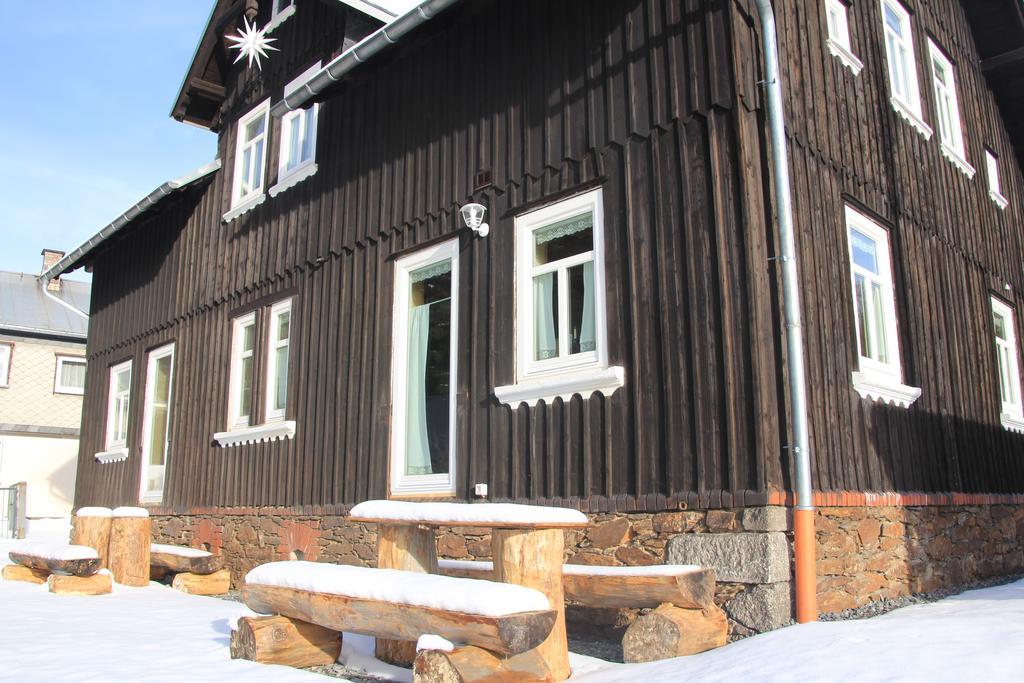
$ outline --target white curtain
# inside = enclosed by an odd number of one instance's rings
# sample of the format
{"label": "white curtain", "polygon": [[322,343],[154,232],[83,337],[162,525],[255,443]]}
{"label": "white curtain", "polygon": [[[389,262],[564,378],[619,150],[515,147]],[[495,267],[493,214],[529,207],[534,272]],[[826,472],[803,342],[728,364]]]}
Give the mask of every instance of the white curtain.
{"label": "white curtain", "polygon": [[594,262],[583,263],[583,293],[582,318],[580,332],[580,349],[583,352],[596,350],[594,312],[595,308],[594,299]]}
{"label": "white curtain", "polygon": [[406,475],[432,474],[430,453],[427,435],[426,406],[426,384],[425,380],[429,331],[430,303],[413,307],[409,321],[407,373],[406,410]]}
{"label": "white curtain", "polygon": [[552,298],[556,271],[534,277],[535,347],[536,351],[535,360],[542,360],[557,357],[557,342],[555,334],[553,303]]}

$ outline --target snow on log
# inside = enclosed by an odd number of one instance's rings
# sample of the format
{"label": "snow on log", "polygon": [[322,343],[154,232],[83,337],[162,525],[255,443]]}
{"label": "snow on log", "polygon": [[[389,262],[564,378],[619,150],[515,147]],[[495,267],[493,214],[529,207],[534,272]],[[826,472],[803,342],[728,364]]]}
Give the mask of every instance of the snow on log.
{"label": "snow on log", "polygon": [[107,570],[88,576],[71,576],[52,574],[48,577],[47,581],[49,592],[62,595],[95,595],[108,594],[112,592],[112,576]]}
{"label": "snow on log", "polygon": [[231,579],[230,572],[225,569],[206,574],[196,574],[189,572],[176,573],[171,583],[173,588],[187,594],[214,596],[226,594],[230,589]]}
{"label": "snow on log", "polygon": [[96,550],[100,560],[100,567],[109,567],[109,549],[112,520],[112,511],[108,508],[84,507],[77,512],[74,522],[72,536],[72,543],[76,545],[88,546]]}
{"label": "snow on log", "polygon": [[[664,565],[613,567],[566,564],[563,568],[564,599],[584,606],[599,608],[651,608],[667,602],[680,607],[701,609],[713,604],[715,585],[715,570],[692,565]],[[494,576],[493,563],[485,561],[443,560],[438,560],[439,572],[447,576],[493,580]]]}
{"label": "snow on log", "polygon": [[66,575],[87,576],[95,574],[100,568],[100,559],[95,549],[86,546],[38,543],[27,543],[8,553],[12,562],[33,569]]}
{"label": "snow on log", "polygon": [[556,615],[543,593],[520,586],[403,571],[294,561],[265,564],[248,573],[243,595],[245,603],[256,612],[288,616],[339,631],[349,631],[395,640],[415,641],[423,634],[436,634],[450,640],[476,645],[503,654],[516,654],[532,648],[544,641],[554,625]]}
{"label": "snow on log", "polygon": [[19,581],[37,584],[45,584],[50,573],[48,570],[35,569],[17,564],[7,564],[2,567],[2,579],[10,581]]}
{"label": "snow on log", "polygon": [[342,644],[342,633],[310,623],[281,616],[243,617],[239,619],[237,629],[232,632],[230,642],[231,659],[243,659],[260,663],[282,665],[300,668],[331,665],[338,659]]}
{"label": "snow on log", "polygon": [[418,653],[413,668],[413,683],[510,683],[548,683],[555,680],[545,661],[535,649],[509,657],[501,657],[478,647],[466,646],[447,651],[440,649],[423,649]]}
{"label": "snow on log", "polygon": [[116,508],[113,512],[109,551],[109,567],[116,582],[123,585],[142,587],[149,585],[150,573],[151,521],[148,515],[137,514],[138,508]]}
{"label": "snow on log", "polygon": [[414,524],[418,523],[449,526],[485,526],[507,528],[576,528],[586,526],[588,520],[584,514],[574,509],[531,505],[496,503],[471,504],[438,502],[433,503],[381,500],[371,500],[359,504],[352,508],[350,516],[353,521]]}
{"label": "snow on log", "polygon": [[666,603],[645,615],[640,616],[625,632],[622,643],[625,663],[646,662],[700,653],[727,644],[728,625],[725,613],[715,605],[702,609],[684,609]]}
{"label": "snow on log", "polygon": [[162,544],[151,544],[150,557],[150,565],[173,573],[184,572],[195,574],[211,574],[222,569],[224,562],[222,557],[203,550]]}

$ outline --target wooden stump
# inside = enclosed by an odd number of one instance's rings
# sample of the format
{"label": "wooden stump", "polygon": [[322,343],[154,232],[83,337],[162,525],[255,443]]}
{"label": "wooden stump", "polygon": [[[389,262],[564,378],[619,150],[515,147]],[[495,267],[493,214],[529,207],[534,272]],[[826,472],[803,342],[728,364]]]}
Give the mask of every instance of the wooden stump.
{"label": "wooden stump", "polygon": [[50,574],[48,570],[30,568],[20,565],[4,565],[2,569],[2,578],[5,580],[26,582],[36,584],[42,584],[47,582],[47,578]]}
{"label": "wooden stump", "polygon": [[554,681],[566,680],[570,674],[566,628],[562,571],[564,548],[564,531],[560,529],[493,529],[492,534],[492,552],[494,560],[494,575],[496,581],[521,585],[539,590],[547,596],[552,610],[556,612],[556,620],[551,632],[545,641],[537,647],[538,652],[547,665]]}
{"label": "wooden stump", "polygon": [[720,608],[713,606],[702,609],[685,609],[665,603],[649,613],[640,617],[627,629],[622,642],[625,663],[646,662],[700,653],[727,644],[728,626],[726,615]]}
{"label": "wooden stump", "polygon": [[542,656],[535,650],[506,658],[502,658],[487,650],[471,646],[463,646],[449,652],[438,650],[424,650],[418,653],[413,669],[413,683],[549,683],[555,681]]}
{"label": "wooden stump", "polygon": [[148,516],[117,516],[116,511],[111,528],[109,551],[109,562],[114,581],[122,585],[142,587],[149,585],[150,570],[151,521]]}
{"label": "wooden stump", "polygon": [[100,559],[100,567],[109,569],[109,551],[112,520],[109,509],[101,508],[83,508],[75,518],[72,540],[72,544],[93,547],[97,552]]}
{"label": "wooden stump", "polygon": [[[379,524],[378,529],[378,568],[398,569],[423,573],[437,573],[437,557],[435,536],[432,528],[407,525]],[[379,660],[398,666],[411,667],[416,657],[416,643],[411,641],[376,639],[375,654]]]}
{"label": "wooden stump", "polygon": [[112,575],[106,572],[102,572],[86,577],[71,576],[52,574],[46,579],[50,593],[65,595],[96,595],[112,593]]}
{"label": "wooden stump", "polygon": [[244,659],[260,663],[277,664],[300,668],[333,664],[340,654],[342,643],[342,634],[310,623],[281,616],[243,617],[239,619],[237,629],[231,633],[230,649],[231,659]]}
{"label": "wooden stump", "polygon": [[210,574],[195,574],[187,572],[176,573],[172,581],[172,588],[188,594],[203,595],[222,595],[230,591],[231,578],[230,573],[226,568]]}

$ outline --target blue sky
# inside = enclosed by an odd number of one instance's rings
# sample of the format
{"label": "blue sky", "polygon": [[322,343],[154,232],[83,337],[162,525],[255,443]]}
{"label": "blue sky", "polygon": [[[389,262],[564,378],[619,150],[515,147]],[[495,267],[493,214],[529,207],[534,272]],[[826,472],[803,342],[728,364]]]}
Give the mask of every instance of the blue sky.
{"label": "blue sky", "polygon": [[[217,139],[213,133],[172,120],[168,114],[215,0],[4,0],[5,31],[0,46],[2,101],[0,113],[0,270],[39,272],[43,247],[70,251],[156,187],[214,159]],[[87,279],[82,269],[71,277]]]}

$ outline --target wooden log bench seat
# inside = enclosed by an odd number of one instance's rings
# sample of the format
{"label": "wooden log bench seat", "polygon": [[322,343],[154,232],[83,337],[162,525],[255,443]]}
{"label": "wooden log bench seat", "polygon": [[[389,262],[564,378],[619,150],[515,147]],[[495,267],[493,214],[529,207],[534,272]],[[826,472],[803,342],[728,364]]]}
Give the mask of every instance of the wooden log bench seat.
{"label": "wooden log bench seat", "polygon": [[[728,634],[728,623],[724,612],[714,604],[715,574],[713,569],[690,565],[660,565],[615,567],[566,564],[562,567],[563,586],[566,600],[585,607],[602,608],[655,608],[652,612],[642,615],[630,625],[623,637],[624,659],[628,662],[649,661],[698,653],[726,644]],[[493,576],[492,562],[438,559],[439,573],[451,576],[486,579]]]}
{"label": "wooden log bench seat", "polygon": [[16,564],[4,566],[2,573],[4,580],[25,581],[39,584],[46,582],[50,591],[57,594],[90,595],[111,593],[112,583],[110,572],[101,569],[99,555],[94,548],[77,545],[38,543],[26,543],[9,552],[10,560]]}
{"label": "wooden log bench seat", "polygon": [[380,569],[299,561],[265,563],[246,575],[243,597],[245,604],[258,613],[282,616],[338,632],[353,632],[381,638],[414,641],[427,634],[436,634],[444,639],[481,648],[502,658],[527,652],[544,642],[555,624],[557,614],[544,594],[536,590],[517,585],[391,569]]}
{"label": "wooden log bench seat", "polygon": [[222,595],[230,591],[230,573],[224,567],[223,557],[216,555],[204,550],[186,547],[161,544],[150,544],[150,579],[158,581],[166,581],[170,576],[172,587],[185,593],[201,595]]}

